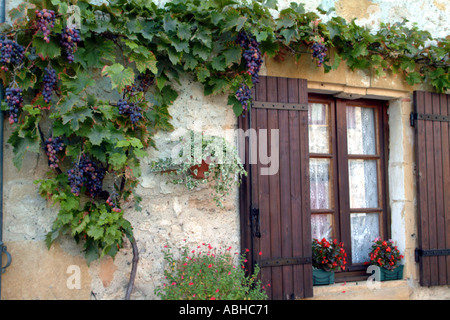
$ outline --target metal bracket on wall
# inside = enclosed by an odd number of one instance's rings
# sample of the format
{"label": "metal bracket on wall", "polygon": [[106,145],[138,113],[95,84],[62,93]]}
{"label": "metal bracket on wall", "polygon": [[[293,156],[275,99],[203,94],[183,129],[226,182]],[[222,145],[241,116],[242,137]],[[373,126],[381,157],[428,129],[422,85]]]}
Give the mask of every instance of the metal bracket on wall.
{"label": "metal bracket on wall", "polygon": [[[5,246],[4,246],[3,242],[0,241],[0,254],[2,255],[4,253],[6,255],[7,259],[6,265],[5,266],[1,266],[1,273],[5,273],[6,269],[6,268],[10,266],[12,260],[11,257],[10,253],[7,251],[7,247]],[[1,259],[0,259],[1,262],[3,260]]]}
{"label": "metal bracket on wall", "polygon": [[442,256],[450,255],[450,249],[415,249],[415,261],[418,262],[419,262],[420,257]]}
{"label": "metal bracket on wall", "polygon": [[450,122],[450,116],[439,115],[435,114],[423,114],[413,113],[413,111],[410,115],[410,122],[411,126],[415,126],[415,121],[418,120],[437,121],[446,122]]}

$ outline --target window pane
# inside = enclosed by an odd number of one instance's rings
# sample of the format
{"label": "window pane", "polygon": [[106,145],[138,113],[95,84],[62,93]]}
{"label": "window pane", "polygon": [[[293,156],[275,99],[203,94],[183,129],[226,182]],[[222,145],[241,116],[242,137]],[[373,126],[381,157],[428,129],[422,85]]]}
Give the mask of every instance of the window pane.
{"label": "window pane", "polygon": [[371,155],[376,154],[375,115],[374,108],[351,107],[347,107],[346,111],[347,121],[347,132],[348,154],[358,154]]}
{"label": "window pane", "polygon": [[329,209],[333,207],[332,200],[332,188],[330,159],[320,159],[310,158],[310,195],[311,209]]}
{"label": "window pane", "polygon": [[350,203],[350,208],[377,208],[378,206],[377,160],[358,160],[349,160],[349,181]]}
{"label": "window pane", "polygon": [[312,231],[312,239],[317,238],[315,239],[320,239],[324,238],[329,239],[333,237],[332,230],[332,215],[330,214],[313,214],[311,215],[312,225],[311,223]]}
{"label": "window pane", "polygon": [[325,104],[311,103],[308,109],[309,135],[309,153],[330,153],[329,142],[329,106]]}
{"label": "window pane", "polygon": [[357,213],[355,214],[351,214],[351,234],[352,256],[352,263],[362,263],[369,260],[368,256],[371,249],[372,241],[377,237],[379,237],[379,213]]}

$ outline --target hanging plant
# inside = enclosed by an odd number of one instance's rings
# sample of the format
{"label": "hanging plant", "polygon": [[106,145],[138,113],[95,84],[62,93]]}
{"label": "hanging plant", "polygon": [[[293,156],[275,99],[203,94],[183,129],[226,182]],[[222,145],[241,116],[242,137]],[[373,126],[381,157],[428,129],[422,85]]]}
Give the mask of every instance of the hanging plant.
{"label": "hanging plant", "polygon": [[225,197],[229,195],[233,187],[239,186],[242,176],[247,175],[236,149],[232,146],[222,137],[208,135],[190,130],[180,139],[179,143],[174,149],[181,151],[173,157],[160,159],[152,162],[151,167],[153,172],[161,172],[170,177],[169,183],[185,185],[189,191],[198,187],[202,184],[211,184],[214,191],[213,195],[213,199],[218,207],[223,207],[223,201]]}

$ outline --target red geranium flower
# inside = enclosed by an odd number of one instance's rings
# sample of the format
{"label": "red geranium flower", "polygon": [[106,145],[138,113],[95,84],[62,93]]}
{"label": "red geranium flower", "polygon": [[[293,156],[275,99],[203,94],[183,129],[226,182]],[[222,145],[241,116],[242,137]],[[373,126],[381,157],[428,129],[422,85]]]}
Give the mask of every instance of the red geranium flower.
{"label": "red geranium flower", "polygon": [[328,271],[336,271],[341,269],[344,270],[346,262],[346,253],[343,247],[343,243],[338,243],[337,238],[330,242],[325,238],[321,239],[323,240],[314,239],[312,244],[313,254],[313,267],[318,269],[322,269]]}
{"label": "red geranium flower", "polygon": [[382,240],[378,238],[373,241],[372,249],[369,255],[370,261],[366,264],[376,265],[385,269],[392,270],[399,266],[403,257],[400,253],[398,249],[394,244],[392,240]]}

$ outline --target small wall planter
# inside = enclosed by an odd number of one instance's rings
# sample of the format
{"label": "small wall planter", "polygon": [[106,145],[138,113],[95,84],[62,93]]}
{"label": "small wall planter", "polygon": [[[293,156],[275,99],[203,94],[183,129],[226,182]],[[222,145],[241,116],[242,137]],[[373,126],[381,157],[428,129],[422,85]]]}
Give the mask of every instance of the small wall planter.
{"label": "small wall planter", "polygon": [[402,265],[398,266],[398,267],[391,271],[384,268],[380,268],[380,280],[383,281],[395,280],[399,280],[403,279],[403,270],[404,266]]}
{"label": "small wall planter", "polygon": [[190,168],[190,171],[192,175],[195,179],[205,179],[205,174],[209,169],[209,163],[204,160],[201,161],[203,162],[199,165],[195,165]]}
{"label": "small wall planter", "polygon": [[334,278],[334,271],[326,271],[322,269],[313,269],[313,285],[325,285],[334,284],[335,279]]}

